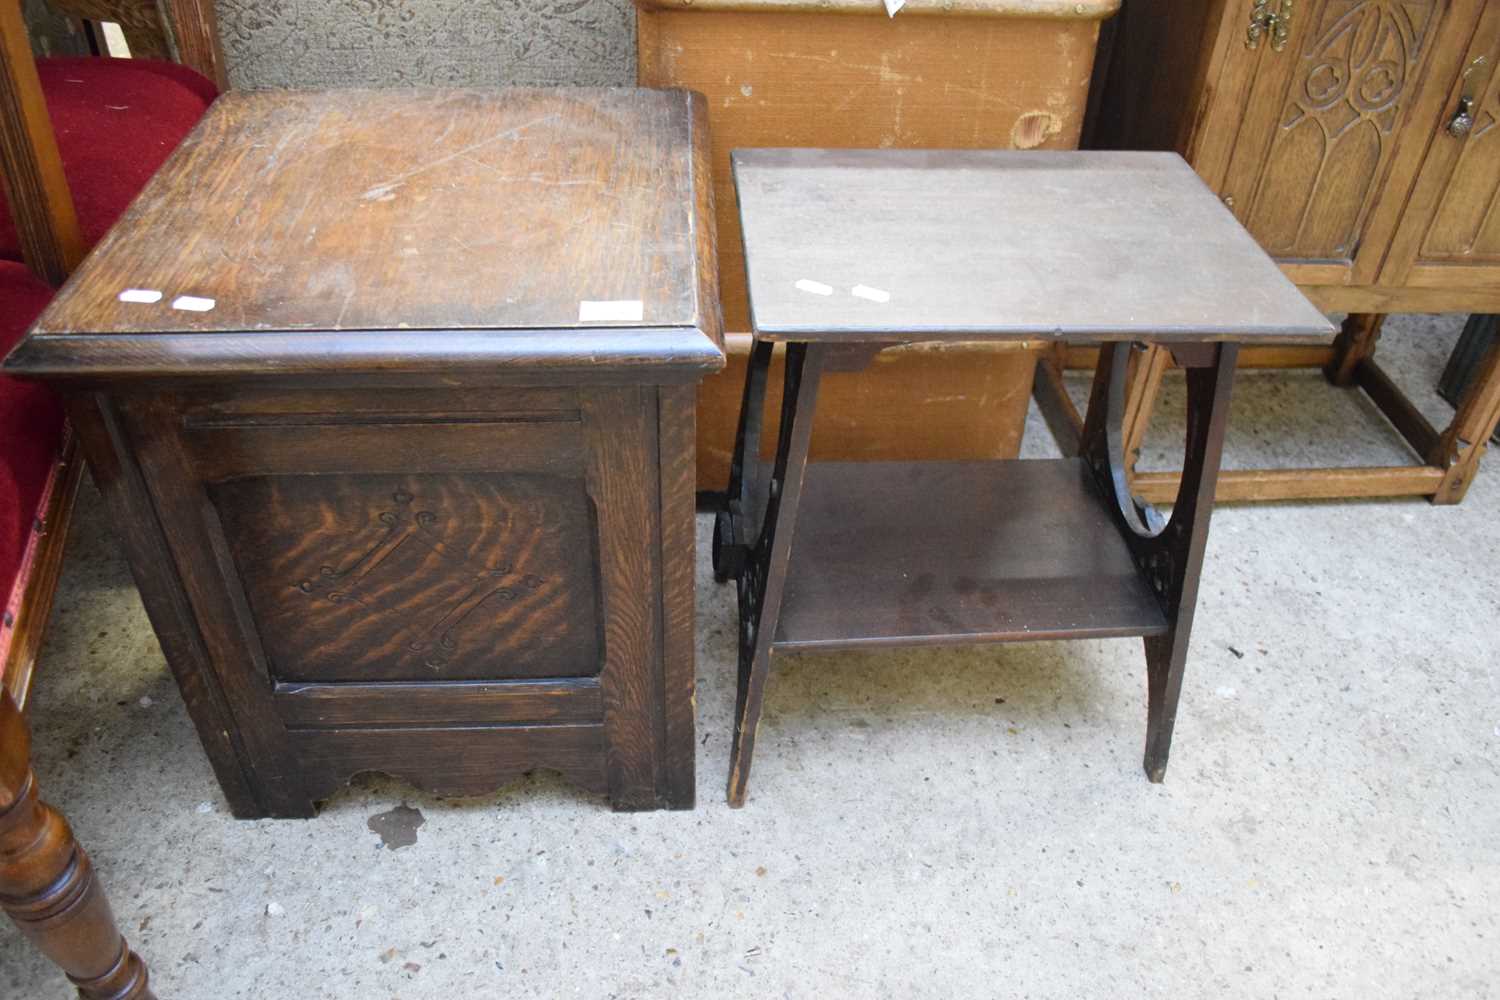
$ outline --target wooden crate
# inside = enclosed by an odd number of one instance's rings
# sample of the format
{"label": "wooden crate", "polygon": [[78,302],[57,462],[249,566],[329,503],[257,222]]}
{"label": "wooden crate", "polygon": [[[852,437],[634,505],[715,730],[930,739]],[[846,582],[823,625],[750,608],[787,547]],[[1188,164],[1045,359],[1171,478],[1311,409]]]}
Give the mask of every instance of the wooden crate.
{"label": "wooden crate", "polygon": [[[1117,9],[1117,0],[912,0],[892,19],[880,0],[765,2],[761,0],[638,0],[638,82],[647,87],[688,87],[708,97],[722,297],[727,331],[749,331],[741,240],[729,164],[731,149],[752,147],[1075,148],[1082,128],[1100,21]],[[1012,457],[1017,453],[1037,349],[1025,346],[963,354],[894,353],[823,400],[816,449],[823,458]],[[724,489],[749,338],[729,337],[729,367],[700,387],[699,490]],[[881,416],[894,410],[905,413],[899,428]]]}

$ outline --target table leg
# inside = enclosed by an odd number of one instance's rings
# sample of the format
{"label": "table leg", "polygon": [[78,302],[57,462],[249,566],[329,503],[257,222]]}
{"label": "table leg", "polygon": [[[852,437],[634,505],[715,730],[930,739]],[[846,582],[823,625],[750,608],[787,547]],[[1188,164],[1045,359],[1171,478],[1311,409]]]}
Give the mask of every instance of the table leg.
{"label": "table leg", "polygon": [[1444,470],[1444,479],[1431,499],[1434,504],[1454,504],[1462,500],[1477,471],[1479,463],[1500,420],[1500,338],[1495,339],[1483,356],[1459,401],[1453,421],[1441,435],[1428,456],[1428,461]]}
{"label": "table leg", "polygon": [[1148,716],[1144,768],[1152,782],[1163,781],[1172,737],[1227,422],[1237,347],[1232,344],[1203,345],[1174,349],[1175,360],[1186,370],[1188,396],[1184,470],[1169,521],[1128,493],[1118,423],[1122,419],[1127,345],[1109,344],[1102,349],[1081,445],[1099,490],[1116,501],[1110,509],[1140,571],[1161,602],[1170,627],[1164,634],[1144,640],[1148,672]]}
{"label": "table leg", "polygon": [[[825,348],[819,344],[788,344],[778,444],[759,533],[749,549],[737,581],[740,620],[738,677],[734,733],[727,792],[728,804],[737,808],[743,805],[776,631],[808,451]],[[751,402],[750,382],[754,377],[754,359],[747,380],[746,405]],[[736,467],[744,456],[741,447],[737,447]],[[746,414],[741,414],[742,428],[746,426]]]}
{"label": "table leg", "polygon": [[1385,314],[1351,314],[1346,317],[1334,344],[1335,356],[1324,368],[1325,377],[1334,385],[1347,387],[1356,384],[1356,372],[1361,362],[1372,357],[1385,319]]}
{"label": "table leg", "polygon": [[146,967],[120,934],[88,857],[76,841],[66,819],[37,797],[35,776],[29,764],[30,741],[26,722],[8,693],[0,687],[0,905],[32,943],[65,972],[85,1000],[152,1000]]}

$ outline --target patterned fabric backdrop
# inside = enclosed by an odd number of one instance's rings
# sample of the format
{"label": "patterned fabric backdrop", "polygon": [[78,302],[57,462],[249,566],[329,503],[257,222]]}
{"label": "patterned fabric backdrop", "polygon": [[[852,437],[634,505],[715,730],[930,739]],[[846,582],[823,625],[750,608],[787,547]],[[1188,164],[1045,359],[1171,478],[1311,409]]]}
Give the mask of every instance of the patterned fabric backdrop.
{"label": "patterned fabric backdrop", "polygon": [[429,85],[626,85],[634,81],[634,14],[630,0],[216,0],[231,84],[236,88]]}

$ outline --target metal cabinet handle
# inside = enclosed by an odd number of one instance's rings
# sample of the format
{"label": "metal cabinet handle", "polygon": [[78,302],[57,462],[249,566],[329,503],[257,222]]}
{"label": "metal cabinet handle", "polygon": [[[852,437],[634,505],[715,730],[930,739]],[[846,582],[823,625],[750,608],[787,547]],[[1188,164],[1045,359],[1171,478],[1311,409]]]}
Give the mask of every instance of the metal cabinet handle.
{"label": "metal cabinet handle", "polygon": [[1450,136],[1461,139],[1467,137],[1471,131],[1474,123],[1472,98],[1465,96],[1460,98],[1459,104],[1455,113],[1447,123],[1446,130]]}
{"label": "metal cabinet handle", "polygon": [[1445,130],[1449,136],[1459,139],[1464,139],[1470,134],[1475,123],[1474,114],[1476,99],[1474,92],[1473,76],[1487,65],[1487,60],[1483,55],[1472,61],[1463,74],[1461,92],[1457,109],[1447,122]]}
{"label": "metal cabinet handle", "polygon": [[1245,44],[1248,49],[1257,49],[1264,37],[1269,36],[1272,49],[1277,52],[1283,51],[1288,41],[1295,0],[1253,0]]}

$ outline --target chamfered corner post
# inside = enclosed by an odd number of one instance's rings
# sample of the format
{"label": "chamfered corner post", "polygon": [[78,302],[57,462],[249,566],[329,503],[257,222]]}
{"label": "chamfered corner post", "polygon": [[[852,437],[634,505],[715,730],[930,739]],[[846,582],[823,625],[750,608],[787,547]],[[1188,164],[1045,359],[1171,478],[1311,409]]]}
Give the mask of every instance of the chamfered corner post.
{"label": "chamfered corner post", "polygon": [[767,677],[769,673],[811,437],[817,395],[826,349],[820,344],[788,344],[778,442],[763,521],[737,581],[739,601],[739,658],[734,731],[727,791],[728,804],[736,809],[744,805]]}
{"label": "chamfered corner post", "polygon": [[1170,627],[1165,633],[1144,639],[1148,671],[1148,722],[1143,765],[1149,780],[1156,784],[1164,780],[1188,650],[1193,619],[1228,418],[1237,344],[1217,344],[1200,359],[1187,352],[1178,360],[1184,364],[1188,391],[1185,460],[1181,484],[1168,526],[1157,539],[1166,571],[1162,595]]}
{"label": "chamfered corner post", "polygon": [[85,1000],[153,1000],[146,967],[121,935],[90,861],[63,816],[38,797],[35,775],[29,763],[30,739],[27,723],[8,692],[0,687],[0,905],[28,940],[63,970]]}

